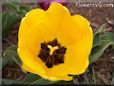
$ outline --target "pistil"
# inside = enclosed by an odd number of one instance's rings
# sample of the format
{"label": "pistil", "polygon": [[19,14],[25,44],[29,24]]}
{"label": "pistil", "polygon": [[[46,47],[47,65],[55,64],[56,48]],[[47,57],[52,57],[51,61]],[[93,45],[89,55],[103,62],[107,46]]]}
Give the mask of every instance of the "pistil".
{"label": "pistil", "polygon": [[48,54],[52,55],[55,50],[59,49],[59,47],[57,46],[52,47],[51,45],[46,46],[50,49],[50,53]]}

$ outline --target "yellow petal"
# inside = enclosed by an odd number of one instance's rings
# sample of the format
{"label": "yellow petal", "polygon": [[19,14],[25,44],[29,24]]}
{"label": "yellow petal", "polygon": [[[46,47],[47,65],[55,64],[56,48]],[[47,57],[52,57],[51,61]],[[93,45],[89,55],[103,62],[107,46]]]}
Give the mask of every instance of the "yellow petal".
{"label": "yellow petal", "polygon": [[77,25],[72,19],[73,18],[68,18],[67,16],[66,20],[62,19],[61,20],[61,29],[60,27],[59,32],[57,37],[58,41],[63,45],[61,46],[65,46],[67,49],[67,45],[72,45],[76,43],[77,41],[78,43],[78,40],[82,38],[83,34],[83,32],[79,29]]}
{"label": "yellow petal", "polygon": [[[42,77],[45,79],[47,79],[53,81],[62,80],[69,81],[73,79],[73,77],[71,76],[66,75],[62,76],[59,76],[46,73],[46,75],[40,75]],[[29,67],[24,64],[23,63],[22,69],[23,69],[32,73],[39,75],[39,74],[38,72],[33,69]]]}
{"label": "yellow petal", "polygon": [[78,39],[79,41],[89,30],[89,32],[91,31],[87,28],[91,27],[89,26],[89,22],[83,17],[79,15],[74,15],[76,16],[71,16],[69,19],[67,16],[66,20],[62,19],[60,20],[62,24],[61,25],[61,29],[59,29],[58,40],[59,38],[60,43],[66,45],[64,46],[75,44],[77,41],[78,43]]}
{"label": "yellow petal", "polygon": [[51,68],[49,68],[48,72],[47,70],[48,74],[50,74],[54,76],[59,76],[66,75],[70,74],[70,71],[68,66],[64,63],[65,64],[62,64],[56,65]]}
{"label": "yellow petal", "polygon": [[47,79],[48,79],[48,76],[45,74],[40,74],[39,72],[27,65],[23,64],[22,66],[22,70],[30,72],[34,74],[36,74],[41,77]]}
{"label": "yellow petal", "polygon": [[28,51],[23,50],[19,48],[18,49],[17,51],[23,64],[28,66],[29,68],[29,70],[30,68],[32,72],[32,70],[37,71],[38,74],[41,75],[45,75],[46,73],[46,68],[42,61],[37,57],[32,54]]}
{"label": "yellow petal", "polygon": [[67,75],[59,76],[54,76],[50,74],[47,73],[48,68],[47,70],[47,68],[38,57],[36,57],[29,52],[22,50],[18,48],[18,50],[19,56],[20,56],[23,63],[22,68],[23,69],[30,72],[38,75],[46,79],[53,80],[51,81],[60,80],[66,80],[67,81],[72,80],[72,77]]}
{"label": "yellow petal", "polygon": [[48,42],[46,41],[53,40],[55,38],[55,34],[52,34],[53,30],[52,32],[53,29],[51,30],[50,31],[46,25],[41,26],[43,25],[41,24],[39,25],[37,24],[32,27],[27,31],[25,32],[27,33],[24,33],[22,38],[20,37],[19,36],[18,47],[19,47],[23,49],[25,49],[29,51],[35,55],[38,55],[39,53],[40,48],[41,50],[40,46],[41,48],[41,43]]}
{"label": "yellow petal", "polygon": [[71,76],[66,75],[62,76],[54,76],[48,75],[48,79],[52,81],[62,80],[67,81],[69,81],[73,79],[73,77]]}
{"label": "yellow petal", "polygon": [[[55,24],[56,21],[56,25],[58,23],[59,24],[61,21],[60,22],[61,18],[63,19],[67,17],[65,16],[70,17],[70,13],[67,8],[58,3],[54,2],[56,3],[51,4],[48,10],[47,11],[47,12],[50,17],[49,18],[53,20]],[[58,27],[59,27],[60,26],[58,26]]]}
{"label": "yellow petal", "polygon": [[75,21],[78,26],[79,31],[80,29],[79,34],[82,34],[81,38],[78,40],[77,41],[74,45],[68,45],[67,47],[67,51],[65,55],[65,63],[68,64],[68,67],[69,65],[72,71],[72,74],[79,74],[83,73],[86,69],[89,63],[88,60],[90,58],[88,58],[92,48],[93,39],[93,35],[91,27],[89,26],[89,22],[84,18],[82,16],[76,15],[77,16],[73,16],[73,17]]}
{"label": "yellow petal", "polygon": [[21,21],[18,33],[18,38],[21,39],[25,32],[29,29],[28,25],[25,21],[25,16]]}
{"label": "yellow petal", "polygon": [[44,19],[46,15],[46,12],[44,10],[40,9],[36,9],[38,8],[35,9],[30,11],[25,15],[26,19],[26,23],[28,23],[29,27],[29,28],[33,26],[34,24],[38,23],[42,23],[42,22]]}
{"label": "yellow petal", "polygon": [[35,9],[30,11],[29,11],[21,21],[20,27],[19,28],[19,32],[18,36],[20,37],[24,35],[25,32],[35,24],[39,22],[39,23],[42,22],[43,19],[45,15],[45,11],[44,11],[40,9]]}
{"label": "yellow petal", "polygon": [[[40,32],[36,29],[38,29],[37,23],[41,23],[41,22],[45,15],[45,12],[43,10],[39,9],[35,9],[31,11],[26,14],[26,15],[22,20],[19,28],[18,39],[18,47],[23,48],[21,49],[31,50],[29,51],[35,54],[39,54],[38,53],[40,47],[39,43],[40,43],[42,39],[39,35],[38,33]],[[35,29],[36,33],[32,32],[34,31]],[[31,31],[32,29],[33,31]]]}

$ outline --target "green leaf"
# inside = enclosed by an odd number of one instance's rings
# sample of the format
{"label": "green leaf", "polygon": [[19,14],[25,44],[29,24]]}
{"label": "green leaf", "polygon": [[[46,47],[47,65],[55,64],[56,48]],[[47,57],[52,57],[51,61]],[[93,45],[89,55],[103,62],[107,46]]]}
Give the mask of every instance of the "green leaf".
{"label": "green leaf", "polygon": [[23,80],[24,82],[29,84],[31,82],[38,80],[40,77],[39,76],[35,74],[30,73],[26,75]]}
{"label": "green leaf", "polygon": [[35,85],[49,85],[57,83],[59,81],[51,81],[47,80],[40,78],[42,79],[39,79],[30,83],[30,84]]}
{"label": "green leaf", "polygon": [[114,49],[114,43],[112,46],[112,49]]}
{"label": "green leaf", "polygon": [[94,39],[93,42],[93,48],[101,45],[102,41],[101,43],[101,39],[98,34]]}
{"label": "green leaf", "polygon": [[6,3],[12,3],[10,2],[20,3],[22,1],[20,0],[5,0]]}
{"label": "green leaf", "polygon": [[26,6],[21,6],[20,9],[25,9],[23,10],[29,11],[33,8],[30,6],[24,5]]}
{"label": "green leaf", "polygon": [[59,81],[53,84],[56,85],[75,85],[73,81],[74,80],[70,81]]}
{"label": "green leaf", "polygon": [[113,42],[108,40],[106,41],[102,41],[102,44],[99,46],[95,47],[92,51],[90,58],[90,64],[97,60],[103,53],[109,46],[113,44]]}
{"label": "green leaf", "polygon": [[93,46],[90,57],[90,64],[97,60],[103,53],[110,45],[114,46],[114,34],[110,32],[105,32],[104,28],[105,30],[104,26],[105,27],[106,24],[104,24],[98,29],[99,30],[95,32],[94,35]]}
{"label": "green leaf", "polygon": [[6,2],[4,5],[9,8],[18,12],[19,10],[20,12],[20,8],[19,3],[13,2]]}
{"label": "green leaf", "polygon": [[94,68],[95,67],[92,67],[92,71],[93,77],[92,76],[93,82],[93,84],[96,84],[97,83],[96,74]]}
{"label": "green leaf", "polygon": [[27,12],[25,9],[22,9],[18,12],[17,13],[19,16],[21,20],[25,15]]}
{"label": "green leaf", "polygon": [[20,84],[24,84],[22,81],[16,80],[4,79],[2,79],[2,85],[9,85],[18,84],[16,85]]}
{"label": "green leaf", "polygon": [[15,25],[18,21],[19,23],[19,17],[20,16],[16,15],[16,13],[12,11],[13,12],[4,12],[2,15],[2,30],[3,38],[7,36],[10,32],[12,29],[13,25]]}
{"label": "green leaf", "polygon": [[114,34],[110,32],[105,32],[102,36],[102,40],[108,40],[106,39],[113,41],[114,43]]}
{"label": "green leaf", "polygon": [[107,24],[103,24],[94,34],[94,38],[98,35],[99,35],[104,32],[104,28],[106,25]]}
{"label": "green leaf", "polygon": [[[2,13],[0,13],[0,23],[1,21],[0,26],[1,27],[3,27],[2,26]],[[0,32],[0,39],[2,38],[1,35],[2,37],[2,33]],[[0,29],[1,32],[2,31],[2,28],[1,28]]]}
{"label": "green leaf", "polygon": [[90,57],[90,64],[97,60],[109,46],[114,44],[114,34],[110,32],[104,32],[106,33],[102,34],[100,40],[101,40],[101,44],[99,46],[93,47]]}
{"label": "green leaf", "polygon": [[16,50],[16,46],[12,46],[8,48],[3,52],[2,62],[2,66],[3,68],[6,64],[14,62],[13,57],[15,57],[17,54]]}
{"label": "green leaf", "polygon": [[40,78],[42,79],[39,79],[30,83],[32,85],[74,85],[73,81],[51,81],[44,79]]}
{"label": "green leaf", "polygon": [[93,48],[100,45],[101,43],[101,37],[103,33],[104,28],[106,24],[104,24],[98,29],[99,30],[94,33]]}
{"label": "green leaf", "polygon": [[[20,21],[30,9],[30,8],[27,7],[29,6],[20,6],[19,3],[17,3],[9,2],[4,5],[6,6],[10,9],[7,11],[3,12],[2,17],[2,28],[3,26],[2,30],[3,38],[7,37],[7,36],[10,32],[11,31],[13,26],[19,22],[20,22]],[[14,10],[9,10],[12,9]]]}
{"label": "green leaf", "polygon": [[0,67],[4,67],[6,64],[10,63],[10,64],[15,62],[16,63],[21,67],[22,62],[21,61],[17,53],[17,47],[15,46],[11,46],[9,47],[3,52],[2,61],[2,66]]}
{"label": "green leaf", "polygon": [[2,56],[0,54],[0,72],[2,68]]}
{"label": "green leaf", "polygon": [[19,64],[17,65],[21,67],[22,63],[22,62],[16,52],[16,56],[12,57],[14,62],[17,64]]}
{"label": "green leaf", "polygon": [[114,84],[114,76],[111,83],[113,86]]}

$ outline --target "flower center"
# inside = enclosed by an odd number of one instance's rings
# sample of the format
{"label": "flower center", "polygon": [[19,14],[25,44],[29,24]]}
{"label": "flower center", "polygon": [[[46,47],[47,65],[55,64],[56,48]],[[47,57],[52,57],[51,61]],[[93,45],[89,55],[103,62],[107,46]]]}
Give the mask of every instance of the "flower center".
{"label": "flower center", "polygon": [[52,68],[54,65],[58,65],[59,64],[64,63],[64,55],[66,52],[66,48],[63,46],[62,46],[59,44],[57,39],[53,39],[55,40],[45,43],[47,42],[41,43],[41,49],[38,56],[39,56],[41,60],[45,63],[48,68]]}

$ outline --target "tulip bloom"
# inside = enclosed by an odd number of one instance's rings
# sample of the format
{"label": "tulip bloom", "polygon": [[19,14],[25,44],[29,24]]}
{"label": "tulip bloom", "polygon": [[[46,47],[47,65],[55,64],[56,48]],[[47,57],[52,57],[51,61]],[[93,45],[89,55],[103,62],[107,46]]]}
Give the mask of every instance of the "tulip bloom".
{"label": "tulip bloom", "polygon": [[89,64],[89,55],[91,51],[92,48],[93,36],[92,30],[88,21],[88,20],[80,15],[75,15],[71,16],[68,9],[64,6],[58,3],[54,2],[55,3],[52,3],[47,11],[45,11],[41,9],[35,9],[28,12],[22,20],[20,25],[18,37],[18,50],[17,50],[21,60],[22,60],[22,69],[26,70],[27,71],[38,75],[42,77],[43,78],[51,80],[63,80],[67,81],[72,80],[73,76],[70,75],[78,75],[84,73],[87,68]]}

